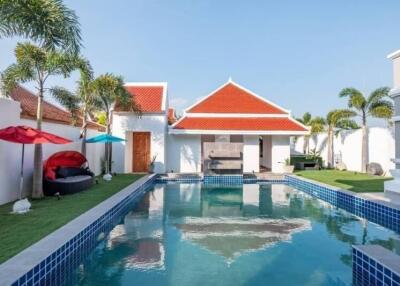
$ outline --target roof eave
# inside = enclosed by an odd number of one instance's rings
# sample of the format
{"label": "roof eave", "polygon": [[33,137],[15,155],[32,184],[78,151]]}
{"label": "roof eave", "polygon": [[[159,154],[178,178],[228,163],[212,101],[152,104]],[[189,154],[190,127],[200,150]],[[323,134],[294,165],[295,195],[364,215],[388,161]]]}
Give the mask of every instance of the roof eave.
{"label": "roof eave", "polygon": [[297,136],[308,135],[310,131],[303,131],[297,130],[299,131],[287,130],[231,130],[209,130],[187,129],[176,129],[169,127],[169,134],[176,135],[210,135],[214,134],[229,135],[280,135]]}

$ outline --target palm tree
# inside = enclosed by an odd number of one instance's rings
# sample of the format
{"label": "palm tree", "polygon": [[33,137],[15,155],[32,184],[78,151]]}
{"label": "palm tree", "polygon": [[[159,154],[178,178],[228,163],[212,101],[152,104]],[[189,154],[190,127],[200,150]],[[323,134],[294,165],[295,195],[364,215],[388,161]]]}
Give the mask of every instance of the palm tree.
{"label": "palm tree", "polygon": [[51,51],[57,48],[70,52],[76,53],[80,50],[81,42],[80,26],[75,12],[66,7],[61,0],[0,0],[0,38],[4,37],[19,36],[27,38],[33,41],[41,47]]}
{"label": "palm tree", "polygon": [[[37,129],[41,130],[42,124],[42,104],[48,78],[55,75],[60,75],[67,77],[75,69],[76,61],[75,57],[69,54],[56,51],[48,51],[45,49],[34,45],[30,43],[18,43],[15,50],[16,62],[8,67],[3,73],[1,78],[3,86],[4,92],[7,96],[18,84],[29,82],[35,82],[38,93],[37,116]],[[42,181],[42,148],[41,144],[36,144],[34,154],[34,164],[33,185],[32,198],[43,198]]]}
{"label": "palm tree", "polygon": [[72,116],[76,119],[80,116],[82,117],[81,134],[82,143],[80,152],[86,156],[86,147],[87,125],[89,115],[96,111],[100,106],[99,98],[97,98],[91,88],[93,77],[93,72],[90,63],[86,59],[80,58],[77,61],[77,66],[80,73],[80,77],[77,90],[73,93],[62,87],[55,87],[50,90],[53,97],[62,105],[71,112]]}
{"label": "palm tree", "polygon": [[[100,110],[105,113],[106,131],[107,135],[111,133],[111,123],[112,113],[116,105],[120,108],[126,111],[131,111],[138,115],[141,115],[141,111],[140,106],[136,104],[131,95],[127,91],[124,87],[124,85],[122,77],[118,76],[108,73],[99,76],[92,81],[91,87],[95,95],[99,99],[100,103]],[[105,157],[110,158],[111,156],[111,144],[106,144],[106,152]],[[112,160],[108,160],[108,164],[109,162],[108,170],[111,170],[111,164]]]}
{"label": "palm tree", "polygon": [[390,120],[393,114],[393,103],[388,100],[389,87],[384,87],[378,88],[371,93],[367,98],[359,90],[349,87],[351,88],[345,88],[339,93],[339,97],[348,97],[348,106],[361,118],[362,140],[361,154],[362,172],[366,172],[367,168],[368,160],[368,151],[367,146],[368,142],[367,121],[368,117],[382,118],[383,119]]}
{"label": "palm tree", "polygon": [[303,114],[302,118],[298,118],[296,119],[304,125],[310,128],[310,134],[304,136],[303,147],[303,153],[305,154],[309,152],[309,145],[310,137],[314,135],[323,131],[325,123],[323,118],[319,117],[317,117],[313,118],[311,114],[307,112]]}
{"label": "palm tree", "polygon": [[343,130],[347,130],[359,128],[358,127],[357,123],[351,118],[357,115],[354,111],[346,109],[337,109],[328,113],[325,121],[327,126],[328,144],[327,142],[328,156],[328,168],[332,168],[334,160],[333,155],[333,149],[334,135]]}

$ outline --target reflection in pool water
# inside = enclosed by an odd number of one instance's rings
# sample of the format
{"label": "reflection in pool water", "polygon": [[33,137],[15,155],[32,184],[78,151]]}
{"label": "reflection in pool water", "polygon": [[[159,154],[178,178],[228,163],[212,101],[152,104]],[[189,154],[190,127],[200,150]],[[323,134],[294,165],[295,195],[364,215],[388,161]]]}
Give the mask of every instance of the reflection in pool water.
{"label": "reflection in pool water", "polygon": [[400,252],[400,243],[396,234],[381,227],[367,222],[283,184],[250,184],[231,186],[205,185],[199,184],[159,184],[146,194],[111,232],[106,240],[100,244],[76,274],[74,284],[83,285],[266,285],[351,285],[351,244],[380,244],[387,248]]}

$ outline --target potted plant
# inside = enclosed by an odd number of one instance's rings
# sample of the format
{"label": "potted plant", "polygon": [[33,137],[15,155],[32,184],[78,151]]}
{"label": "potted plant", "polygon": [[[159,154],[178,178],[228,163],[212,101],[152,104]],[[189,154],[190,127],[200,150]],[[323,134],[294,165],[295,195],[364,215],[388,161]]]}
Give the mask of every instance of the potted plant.
{"label": "potted plant", "polygon": [[157,156],[157,154],[153,156],[150,162],[149,167],[149,169],[148,167],[150,173],[154,173],[155,163]]}
{"label": "potted plant", "polygon": [[291,165],[290,158],[286,158],[284,164],[285,162],[284,168],[283,166],[284,173],[293,173],[294,169],[294,165]]}
{"label": "potted plant", "polygon": [[307,154],[306,159],[310,160],[315,163],[315,167],[313,167],[317,170],[320,170],[321,168],[322,167],[320,163],[321,157],[320,158],[321,152],[316,150],[316,148],[313,148],[315,149],[309,150],[311,151]]}

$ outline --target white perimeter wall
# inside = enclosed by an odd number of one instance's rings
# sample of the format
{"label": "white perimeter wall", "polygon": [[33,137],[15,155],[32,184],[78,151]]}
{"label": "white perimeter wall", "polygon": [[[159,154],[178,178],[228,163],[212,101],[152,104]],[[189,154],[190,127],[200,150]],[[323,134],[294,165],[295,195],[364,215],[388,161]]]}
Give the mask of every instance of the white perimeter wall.
{"label": "white perimeter wall", "polygon": [[156,155],[155,168],[155,173],[164,173],[166,170],[166,156],[165,151],[167,128],[167,114],[144,114],[140,117],[127,113],[115,113],[113,116],[112,132],[114,136],[120,137],[125,139],[128,141],[119,143],[113,144],[113,170],[117,172],[132,172],[132,132],[151,132],[151,158]]}
{"label": "white perimeter wall", "polygon": [[[389,170],[394,168],[394,163],[390,160],[395,157],[395,146],[393,130],[388,128],[380,127],[373,127],[369,129],[368,151],[369,155],[369,162],[379,163],[387,174]],[[348,170],[355,171],[361,171],[361,130],[355,130],[353,131],[344,131],[339,133],[338,136],[334,137],[334,154],[341,157]],[[325,164],[327,161],[327,136],[324,132],[310,138],[310,150],[316,147],[318,151],[320,151]],[[303,151],[303,139],[301,136],[294,145],[294,151],[302,153]]]}
{"label": "white perimeter wall", "polygon": [[168,135],[167,150],[167,172],[182,173],[190,173],[201,172],[201,135]]}
{"label": "white perimeter wall", "polygon": [[258,172],[259,172],[260,159],[259,148],[259,136],[257,135],[244,135],[243,138],[243,172],[247,173]]}
{"label": "white perimeter wall", "polygon": [[[21,161],[22,145],[8,142],[0,140],[0,205],[14,200],[18,198],[19,177]],[[72,143],[63,145],[47,144],[43,144],[43,160],[45,160],[51,155],[56,152],[66,150],[70,150],[81,151],[81,143],[79,139],[80,132],[80,128],[66,125],[44,122],[42,126],[43,131],[49,132],[69,139],[73,141]],[[36,128],[36,123],[34,120],[20,119],[20,103],[8,99],[0,98],[0,128],[4,128],[9,126],[26,125]],[[104,157],[104,144],[87,144],[87,157],[90,167],[96,174],[100,174],[101,170],[101,158]],[[24,175],[24,193],[27,194],[31,192],[33,168],[33,145],[25,145],[25,152]],[[88,137],[95,136],[101,133],[94,130],[89,129],[88,133]]]}

